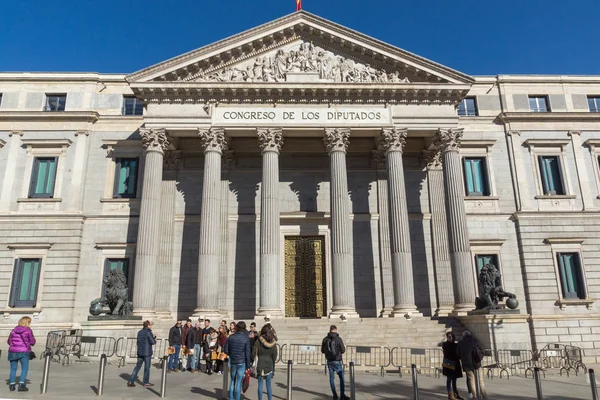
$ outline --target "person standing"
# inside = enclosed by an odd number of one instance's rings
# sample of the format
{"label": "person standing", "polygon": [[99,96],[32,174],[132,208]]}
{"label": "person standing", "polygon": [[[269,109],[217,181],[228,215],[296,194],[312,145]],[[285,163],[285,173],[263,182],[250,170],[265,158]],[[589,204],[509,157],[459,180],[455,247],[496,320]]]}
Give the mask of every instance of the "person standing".
{"label": "person standing", "polygon": [[242,386],[242,382],[245,372],[251,366],[251,355],[250,340],[246,331],[246,325],[244,321],[241,321],[236,324],[235,333],[231,334],[224,346],[224,351],[228,356],[230,360],[230,377],[231,381],[229,389],[229,400],[240,400]]}
{"label": "person standing", "polygon": [[216,370],[218,375],[222,375],[224,362],[226,360],[226,356],[224,352],[224,347],[228,338],[227,330],[226,326],[220,325],[218,329],[218,349],[219,357],[216,362]]}
{"label": "person standing", "polygon": [[187,335],[193,334],[193,344],[194,342],[193,351],[191,357],[190,364],[191,372],[200,371],[200,366],[202,342],[202,329],[200,321],[197,321],[194,328]]}
{"label": "person standing", "polygon": [[271,382],[275,369],[275,364],[278,356],[278,352],[273,330],[270,324],[267,324],[262,327],[260,334],[253,347],[253,358],[256,363],[256,374],[258,381],[258,400],[262,400],[263,390],[263,382],[266,382],[267,398],[268,400],[272,400],[272,389]]}
{"label": "person standing", "polygon": [[8,359],[10,363],[9,384],[10,391],[14,391],[16,386],[16,374],[19,362],[21,365],[21,372],[19,382],[18,391],[26,391],[30,390],[26,386],[26,380],[30,358],[31,347],[35,345],[36,341],[30,326],[31,322],[31,317],[25,316],[20,318],[16,327],[11,331],[7,342],[9,347]]}
{"label": "person standing", "polygon": [[231,335],[235,333],[236,332],[236,328],[237,326],[235,321],[231,321],[233,322],[230,322],[229,334]]}
{"label": "person standing", "polygon": [[457,352],[457,346],[454,333],[450,332],[447,332],[446,337],[447,340],[442,344],[443,356],[443,375],[447,377],[446,386],[449,400],[464,400],[459,395],[457,388],[457,379],[463,377],[460,361]]}
{"label": "person standing", "polygon": [[175,326],[170,329],[168,338],[170,350],[169,352],[168,371],[170,372],[174,371],[175,372],[179,371],[179,356],[181,351],[182,339],[182,322],[180,319]]}
{"label": "person standing", "polygon": [[193,373],[196,367],[194,362],[196,357],[195,345],[196,339],[196,332],[195,328],[190,328],[187,332],[185,339],[185,346],[188,354],[187,361],[187,370]]}
{"label": "person standing", "polygon": [[182,328],[182,340],[183,356],[181,360],[182,367],[183,371],[187,370],[189,366],[188,367],[188,363],[190,356],[190,348],[187,344],[188,342],[187,337],[188,333],[192,328],[192,323],[191,319],[187,319],[186,323]]}
{"label": "person standing", "polygon": [[205,339],[204,349],[203,349],[206,362],[206,373],[211,376],[213,372],[213,360],[217,360],[218,340],[218,335],[214,328],[211,327],[209,335]]}
{"label": "person standing", "polygon": [[144,368],[143,383],[144,387],[150,387],[155,386],[149,382],[151,362],[153,351],[152,346],[156,344],[156,337],[152,332],[153,323],[147,319],[143,324],[143,329],[140,330],[137,335],[137,363],[128,381],[127,386],[130,387],[135,387],[135,382],[143,362]]}
{"label": "person standing", "polygon": [[[350,400],[345,394],[345,386],[344,373],[342,365],[342,356],[345,352],[345,347],[343,341],[337,332],[337,327],[331,324],[329,334],[323,339],[322,344],[321,351],[326,357],[330,381],[330,385],[334,400]],[[335,377],[334,373],[339,376],[340,384],[340,391],[341,397],[338,397],[335,385]]]}
{"label": "person standing", "polygon": [[252,348],[259,336],[259,332],[256,331],[256,323],[254,322],[253,321],[250,325],[250,329],[248,333],[250,340]]}
{"label": "person standing", "polygon": [[226,320],[223,320],[221,321],[219,326],[220,326],[224,327],[228,335],[229,333],[229,327],[228,329]]}
{"label": "person standing", "polygon": [[[472,335],[471,331],[465,330],[463,333],[463,339],[458,343],[456,353],[462,363],[462,368],[466,374],[468,391],[472,399],[477,400],[475,375],[475,371],[481,368],[481,362],[484,356],[484,348]],[[482,398],[486,400],[487,396],[484,385],[483,374],[479,372],[479,384]]]}

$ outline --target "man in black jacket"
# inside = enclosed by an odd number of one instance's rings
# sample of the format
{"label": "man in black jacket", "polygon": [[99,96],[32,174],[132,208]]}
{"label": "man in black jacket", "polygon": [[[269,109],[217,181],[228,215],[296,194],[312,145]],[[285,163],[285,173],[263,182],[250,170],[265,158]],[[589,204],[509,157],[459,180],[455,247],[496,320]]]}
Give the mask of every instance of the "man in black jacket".
{"label": "man in black jacket", "polygon": [[236,324],[236,332],[230,336],[225,344],[223,351],[228,355],[230,362],[230,375],[231,381],[229,389],[229,400],[240,400],[242,381],[246,370],[250,368],[251,364],[251,353],[250,340],[246,329],[246,325],[244,321],[241,321]]}
{"label": "man in black jacket", "polygon": [[137,337],[137,356],[138,358],[137,363],[133,371],[127,384],[128,387],[135,387],[135,382],[143,362],[144,366],[143,385],[147,387],[155,386],[149,382],[152,353],[153,354],[152,346],[156,344],[156,338],[151,329],[153,325],[151,321],[147,320],[143,324],[143,329],[138,332]]}
{"label": "man in black jacket", "polygon": [[[330,326],[330,331],[327,336],[323,339],[322,344],[321,351],[326,357],[330,381],[330,385],[334,400],[350,400],[345,394],[345,388],[344,373],[342,365],[342,356],[345,352],[345,347],[343,341],[337,332],[337,328],[334,324]],[[334,372],[339,376],[341,397],[338,398],[335,385],[335,377]]]}
{"label": "man in black jacket", "polygon": [[[457,354],[461,361],[463,370],[465,371],[467,379],[467,386],[469,394],[472,395],[472,399],[476,400],[477,393],[476,392],[475,370],[479,370],[481,367],[481,360],[483,359],[484,351],[483,346],[473,337],[471,332],[466,329],[463,333],[463,339],[458,343],[457,350]],[[483,399],[487,399],[483,377],[484,373],[479,372],[479,380],[481,395]]]}
{"label": "man in black jacket", "polygon": [[169,334],[169,347],[173,348],[170,350],[175,352],[169,355],[168,368],[168,372],[175,371],[179,371],[179,358],[181,347],[183,343],[182,330],[182,322],[180,319],[175,326],[170,329]]}

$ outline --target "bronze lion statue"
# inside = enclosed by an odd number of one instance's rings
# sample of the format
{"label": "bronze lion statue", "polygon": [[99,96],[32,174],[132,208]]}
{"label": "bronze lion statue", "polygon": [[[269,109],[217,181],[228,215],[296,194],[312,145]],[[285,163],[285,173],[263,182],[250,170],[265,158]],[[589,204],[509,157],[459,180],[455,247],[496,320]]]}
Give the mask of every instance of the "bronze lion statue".
{"label": "bronze lion statue", "polygon": [[133,311],[133,306],[132,302],[128,300],[128,288],[126,282],[126,278],[122,270],[118,269],[113,269],[105,276],[104,281],[106,286],[105,297],[96,299],[91,302],[90,310],[91,309],[98,304],[102,306],[108,306],[110,309],[110,315],[131,316]]}

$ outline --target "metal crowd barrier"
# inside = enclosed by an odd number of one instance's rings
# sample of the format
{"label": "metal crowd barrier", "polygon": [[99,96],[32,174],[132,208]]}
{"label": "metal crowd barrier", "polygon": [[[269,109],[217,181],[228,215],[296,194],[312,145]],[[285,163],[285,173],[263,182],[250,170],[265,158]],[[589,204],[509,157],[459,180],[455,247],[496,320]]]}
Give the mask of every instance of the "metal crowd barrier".
{"label": "metal crowd barrier", "polygon": [[326,365],[326,360],[324,356],[321,352],[321,345],[286,344],[281,347],[279,360],[287,360],[291,361],[295,364],[302,365],[312,365],[321,366]]}
{"label": "metal crowd barrier", "polygon": [[[124,367],[129,362],[133,363],[137,361],[137,338],[133,337],[121,337],[116,342],[114,354],[118,359],[118,367]],[[152,360],[159,360],[168,355],[168,339],[156,339],[156,344],[153,348],[153,353]]]}
{"label": "metal crowd barrier", "polygon": [[533,352],[530,350],[499,350],[496,352],[497,356],[499,373],[501,379],[505,372],[508,379],[512,375],[518,375],[522,373],[527,377],[528,372],[533,373],[535,365],[534,361]]}
{"label": "metal crowd barrier", "polygon": [[[70,355],[76,356],[79,362],[88,362],[94,359],[100,360],[101,356],[104,354],[108,358],[113,357],[115,352],[116,339],[110,337],[81,336],[80,340],[79,349]],[[66,360],[67,366],[70,362],[70,358],[68,354],[63,361],[64,366]]]}
{"label": "metal crowd barrier", "polygon": [[443,352],[441,348],[408,348],[394,347],[390,353],[392,367],[393,366],[397,368],[401,378],[404,371],[410,371],[412,367],[412,364],[415,364],[418,371],[420,374],[424,370],[428,371],[438,378],[442,367],[443,359]]}
{"label": "metal crowd barrier", "polygon": [[580,369],[587,373],[587,368],[582,360],[582,351],[579,347],[557,343],[552,343],[543,347],[540,351],[535,354],[535,359],[536,363],[543,371],[549,369],[559,369],[561,376],[564,370],[568,375],[571,370],[578,374]]}
{"label": "metal crowd barrier", "polygon": [[81,339],[84,332],[80,329],[73,329],[71,330],[50,331],[47,336],[46,347],[46,352],[48,352],[55,361],[60,362],[62,357],[63,364],[69,357],[69,356],[78,353],[81,348]]}
{"label": "metal crowd barrier", "polygon": [[344,358],[346,365],[353,361],[355,366],[371,367],[376,367],[380,369],[381,376],[384,376],[385,368],[390,367],[391,360],[390,349],[387,347],[363,346],[356,346],[352,345],[350,346],[346,346],[346,353],[344,354]]}

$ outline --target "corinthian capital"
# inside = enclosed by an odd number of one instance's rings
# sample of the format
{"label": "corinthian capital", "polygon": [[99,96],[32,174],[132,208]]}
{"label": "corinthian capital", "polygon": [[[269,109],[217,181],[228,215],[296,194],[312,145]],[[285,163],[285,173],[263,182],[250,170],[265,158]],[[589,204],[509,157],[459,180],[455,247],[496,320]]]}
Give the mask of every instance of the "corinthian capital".
{"label": "corinthian capital", "polygon": [[279,153],[283,144],[282,129],[280,128],[258,128],[257,131],[259,146],[262,152],[275,152]]}
{"label": "corinthian capital", "polygon": [[221,153],[228,149],[228,145],[227,140],[225,136],[224,129],[220,128],[211,128],[207,130],[200,130],[199,134],[202,144],[204,148],[204,152],[217,152]]}
{"label": "corinthian capital", "polygon": [[402,152],[406,142],[407,133],[407,129],[387,128],[382,130],[382,134],[379,138],[378,147],[380,149],[385,153],[397,151]]}
{"label": "corinthian capital", "polygon": [[431,149],[423,151],[423,155],[427,165],[427,170],[432,170],[441,169],[442,167],[441,152],[435,147]]}
{"label": "corinthian capital", "polygon": [[152,151],[159,152],[163,154],[167,149],[169,144],[166,133],[166,130],[163,128],[156,129],[140,128],[140,133],[142,140],[143,148],[148,152]]}
{"label": "corinthian capital", "polygon": [[458,152],[460,145],[460,141],[463,135],[463,128],[455,128],[451,129],[439,129],[435,142],[436,146],[440,149],[441,152],[454,151]]}
{"label": "corinthian capital", "polygon": [[346,152],[349,142],[350,132],[350,128],[331,128],[325,130],[324,142],[327,152],[330,153],[338,151]]}

